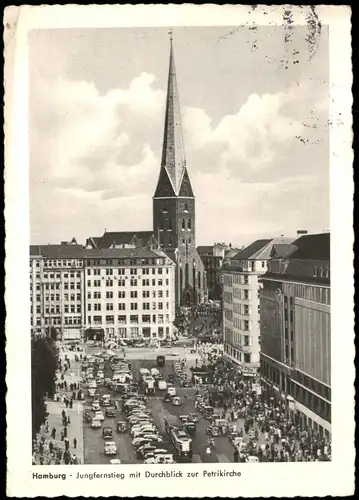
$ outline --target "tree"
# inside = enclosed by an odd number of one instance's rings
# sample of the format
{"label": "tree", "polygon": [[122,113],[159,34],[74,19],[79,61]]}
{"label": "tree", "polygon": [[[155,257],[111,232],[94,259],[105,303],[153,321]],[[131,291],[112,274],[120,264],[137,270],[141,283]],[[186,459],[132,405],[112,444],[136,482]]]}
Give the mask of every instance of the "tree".
{"label": "tree", "polygon": [[38,336],[33,338],[31,342],[32,368],[31,374],[32,382],[32,432],[34,437],[39,430],[41,425],[45,422],[46,416],[46,406],[45,401],[46,397],[53,398],[55,391],[56,372],[59,358],[58,354],[58,350],[54,341],[51,337]]}

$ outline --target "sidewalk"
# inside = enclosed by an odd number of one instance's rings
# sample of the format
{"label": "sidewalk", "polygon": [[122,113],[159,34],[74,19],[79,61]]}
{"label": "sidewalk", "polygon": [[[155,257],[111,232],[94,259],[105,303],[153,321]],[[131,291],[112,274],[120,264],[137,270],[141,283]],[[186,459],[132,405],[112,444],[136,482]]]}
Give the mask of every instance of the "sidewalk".
{"label": "sidewalk", "polygon": [[[39,437],[44,436],[45,438],[44,464],[47,464],[50,459],[48,448],[49,443],[51,440],[54,446],[63,451],[65,450],[65,443],[61,439],[61,430],[63,429],[62,416],[63,409],[70,419],[70,423],[67,427],[67,437],[69,440],[69,450],[71,455],[76,455],[82,464],[84,463],[84,443],[83,420],[83,403],[80,401],[73,401],[73,408],[66,408],[65,404],[61,402],[63,394],[71,398],[72,392],[69,388],[70,383],[81,382],[80,371],[80,363],[71,359],[71,368],[64,373],[64,379],[68,386],[68,390],[58,390],[59,401],[50,400],[46,401],[47,409],[49,415],[47,420],[48,424],[48,431],[47,433],[43,425],[38,435]],[[51,432],[54,427],[56,431],[55,439],[52,439]],[[57,372],[57,383],[61,381],[61,372]],[[37,453],[35,462],[40,463],[40,453]],[[77,441],[75,449],[74,445],[74,437]],[[54,458],[50,463],[54,463]]]}

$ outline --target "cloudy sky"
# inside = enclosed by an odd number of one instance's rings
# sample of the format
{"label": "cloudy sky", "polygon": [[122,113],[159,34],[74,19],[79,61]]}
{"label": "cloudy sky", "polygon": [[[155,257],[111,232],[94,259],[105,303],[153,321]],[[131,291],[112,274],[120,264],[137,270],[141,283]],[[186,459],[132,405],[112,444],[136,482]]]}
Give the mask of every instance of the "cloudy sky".
{"label": "cloudy sky", "polygon": [[[240,245],[249,243],[257,237],[295,234],[297,228],[318,231],[329,228],[328,37],[325,27],[314,45],[307,42],[308,35],[306,26],[287,28],[272,26],[254,28],[245,27],[175,28],[173,32],[176,69],[182,113],[187,164],[196,197],[197,225],[197,244],[225,241]],[[74,236],[82,243],[90,235],[101,235],[104,230],[148,230],[152,228],[152,201],[160,166],[169,52],[168,28],[147,29],[57,29],[31,31],[29,37],[30,115],[30,169],[31,243],[57,242]]]}

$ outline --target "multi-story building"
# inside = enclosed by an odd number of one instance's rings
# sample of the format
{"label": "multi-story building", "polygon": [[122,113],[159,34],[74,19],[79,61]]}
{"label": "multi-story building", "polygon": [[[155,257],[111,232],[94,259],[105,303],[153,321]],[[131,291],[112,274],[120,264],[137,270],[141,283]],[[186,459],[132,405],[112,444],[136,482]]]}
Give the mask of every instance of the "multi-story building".
{"label": "multi-story building", "polygon": [[137,337],[162,339],[172,336],[175,316],[175,299],[174,292],[175,264],[162,251],[154,251],[142,248],[129,249],[87,250],[85,256],[85,266],[86,324],[87,328],[100,327],[105,329],[106,338],[137,338]]}
{"label": "multi-story building", "polygon": [[222,306],[224,342],[224,356],[237,365],[239,369],[244,375],[251,376],[255,375],[260,365],[260,340],[259,277],[267,271],[267,262],[270,257],[273,248],[289,249],[293,238],[282,238],[258,240],[241,250],[231,258],[228,265],[224,265],[222,270],[223,278],[223,299]]}
{"label": "multi-story building", "polygon": [[42,332],[53,327],[60,331],[63,338],[78,338],[81,334],[85,320],[84,283],[84,248],[74,240],[70,243],[64,242],[59,245],[30,245],[30,306],[32,331],[38,331]]}
{"label": "multi-story building", "polygon": [[154,231],[116,232],[109,232],[105,230],[104,234],[100,237],[90,237],[86,239],[86,248],[100,249],[121,248],[139,248],[158,249],[158,244],[153,232]]}
{"label": "multi-story building", "polygon": [[300,236],[293,244],[295,248],[288,254],[284,255],[273,251],[273,257],[269,264],[267,273],[260,278],[263,285],[260,298],[261,320],[261,367],[262,387],[267,394],[284,398],[288,403],[288,409],[303,427],[311,427],[329,435],[331,428],[331,341],[330,318],[330,233]]}
{"label": "multi-story building", "polygon": [[231,246],[224,243],[216,243],[212,246],[198,246],[197,251],[200,256],[203,263],[206,274],[207,280],[208,298],[212,300],[221,300],[221,287],[220,272],[225,255],[227,251]]}
{"label": "multi-story building", "polygon": [[172,336],[175,313],[175,263],[160,250],[151,250],[147,248],[89,249],[74,242],[70,243],[64,242],[60,245],[38,245],[30,247],[30,276],[31,324],[33,331],[43,332],[52,327],[58,331],[62,339],[77,339],[82,337],[86,329],[102,328],[107,338],[129,338],[139,337],[159,339]]}

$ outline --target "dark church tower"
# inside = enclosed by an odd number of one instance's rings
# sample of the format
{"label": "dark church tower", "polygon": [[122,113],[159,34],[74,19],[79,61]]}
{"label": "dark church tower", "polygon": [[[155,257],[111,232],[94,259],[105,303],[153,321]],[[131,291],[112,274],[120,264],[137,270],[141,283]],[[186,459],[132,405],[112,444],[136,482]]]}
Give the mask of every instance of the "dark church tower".
{"label": "dark church tower", "polygon": [[162,249],[177,263],[176,276],[176,306],[191,305],[202,302],[206,299],[206,279],[202,261],[196,249],[195,232],[195,199],[187,170],[183,140],[182,127],[172,43],[171,37],[170,57],[163,145],[161,167],[157,185],[153,200],[153,216],[154,232]]}

